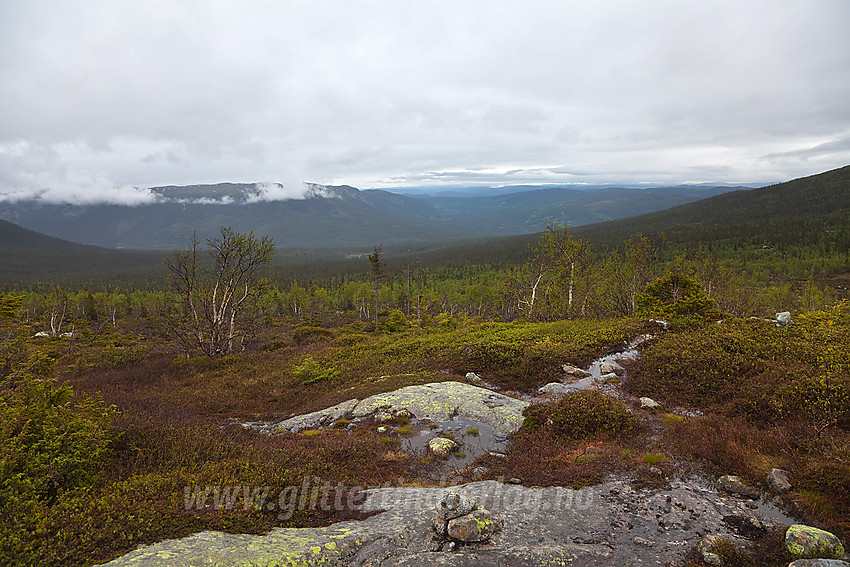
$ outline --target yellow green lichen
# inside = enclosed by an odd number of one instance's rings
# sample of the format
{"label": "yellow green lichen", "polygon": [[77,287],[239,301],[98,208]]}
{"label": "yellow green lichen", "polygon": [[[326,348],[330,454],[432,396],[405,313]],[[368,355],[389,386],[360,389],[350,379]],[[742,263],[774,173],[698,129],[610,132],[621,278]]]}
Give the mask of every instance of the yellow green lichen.
{"label": "yellow green lichen", "polygon": [[808,555],[823,558],[830,558],[837,559],[843,557],[845,549],[835,535],[820,529],[804,525],[793,525],[788,528],[785,539],[786,547],[791,554],[796,557],[802,557]]}

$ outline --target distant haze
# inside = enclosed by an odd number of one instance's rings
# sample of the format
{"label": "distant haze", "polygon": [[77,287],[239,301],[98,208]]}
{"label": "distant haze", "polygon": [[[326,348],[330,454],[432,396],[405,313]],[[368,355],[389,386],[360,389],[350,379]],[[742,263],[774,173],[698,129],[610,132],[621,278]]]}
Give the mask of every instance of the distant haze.
{"label": "distant haze", "polygon": [[772,183],[830,170],[850,163],[850,4],[847,0],[587,1],[542,0],[522,3],[494,0],[394,2],[309,0],[194,1],[4,0],[0,3],[0,201],[36,197],[45,202],[140,204],[156,199],[148,187],[228,182],[264,182],[256,200],[299,199],[308,193],[304,181],[371,188],[412,186],[562,183]]}

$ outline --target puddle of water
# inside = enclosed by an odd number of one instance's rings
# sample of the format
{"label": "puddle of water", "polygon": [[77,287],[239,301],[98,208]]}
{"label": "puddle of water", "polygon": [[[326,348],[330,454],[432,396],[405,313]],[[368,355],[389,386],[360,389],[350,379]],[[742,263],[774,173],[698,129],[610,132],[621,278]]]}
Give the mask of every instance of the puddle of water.
{"label": "puddle of water", "polygon": [[[504,452],[508,444],[508,438],[496,434],[494,428],[486,424],[475,421],[463,416],[455,416],[451,421],[416,421],[418,434],[408,437],[402,437],[402,448],[409,453],[423,454],[427,453],[427,446],[430,439],[449,433],[460,446],[459,452],[465,455],[462,457],[449,456],[447,462],[453,469],[463,469],[477,458],[490,451]],[[477,429],[477,436],[467,432],[472,428]],[[439,428],[432,428],[430,424],[436,424]]]}
{"label": "puddle of water", "polygon": [[[788,515],[780,508],[774,504],[762,498],[755,500],[743,500],[738,497],[719,492],[716,487],[708,483],[701,477],[690,476],[670,484],[673,491],[688,489],[710,495],[715,499],[721,499],[731,503],[736,503],[741,507],[746,509],[751,514],[756,514],[764,520],[770,523],[789,525],[801,523],[800,520]],[[744,504],[751,504],[754,508]]]}

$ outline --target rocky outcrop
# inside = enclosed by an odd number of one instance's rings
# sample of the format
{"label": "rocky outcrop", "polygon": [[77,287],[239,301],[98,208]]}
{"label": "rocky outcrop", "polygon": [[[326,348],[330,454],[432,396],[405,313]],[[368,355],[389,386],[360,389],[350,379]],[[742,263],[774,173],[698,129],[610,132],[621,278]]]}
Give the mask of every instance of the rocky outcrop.
{"label": "rocky outcrop", "polygon": [[273,425],[271,428],[273,432],[295,432],[307,429],[314,429],[325,426],[329,426],[335,421],[349,414],[357,404],[358,400],[352,399],[326,409],[294,417]]}
{"label": "rocky outcrop", "polygon": [[832,533],[809,526],[796,524],[789,527],[785,536],[786,547],[793,556],[799,558],[809,558],[840,559],[844,554],[844,549],[839,539]]}
{"label": "rocky outcrop", "polygon": [[639,400],[641,408],[651,409],[655,409],[661,407],[661,404],[652,399],[648,397],[641,397]]}
{"label": "rocky outcrop", "polygon": [[[668,489],[637,489],[620,480],[578,490],[561,487],[535,488],[483,480],[451,489],[463,495],[462,500],[445,508],[472,514],[481,507],[489,512],[489,521],[501,522],[501,530],[493,530],[484,542],[454,540],[456,547],[444,545],[449,536],[448,519],[443,540],[437,542],[432,520],[446,494],[446,488],[397,487],[368,490],[362,511],[384,511],[361,521],[347,521],[323,528],[294,529],[278,528],[265,535],[239,535],[207,532],[144,547],[108,564],[112,567],[149,567],[214,564],[223,567],[247,565],[321,565],[363,567],[367,565],[485,567],[495,565],[524,567],[548,564],[597,565],[648,564],[683,564],[686,553],[708,533],[733,541],[739,537],[722,523],[725,516],[754,513],[736,499],[718,497],[706,488],[673,481]],[[481,514],[457,524],[453,533],[473,538],[479,522],[486,523],[487,517]]]}
{"label": "rocky outcrop", "polygon": [[463,416],[471,420],[491,426],[498,435],[505,436],[518,430],[522,423],[522,411],[528,406],[528,402],[493,392],[487,389],[463,383],[450,381],[405,387],[395,391],[375,395],[362,400],[352,399],[327,409],[304,415],[296,416],[275,424],[246,424],[246,426],[272,432],[293,432],[330,425],[336,420],[345,417],[355,420],[365,418],[374,414],[395,415],[399,412],[406,411],[415,418],[436,421],[449,421],[456,416]]}

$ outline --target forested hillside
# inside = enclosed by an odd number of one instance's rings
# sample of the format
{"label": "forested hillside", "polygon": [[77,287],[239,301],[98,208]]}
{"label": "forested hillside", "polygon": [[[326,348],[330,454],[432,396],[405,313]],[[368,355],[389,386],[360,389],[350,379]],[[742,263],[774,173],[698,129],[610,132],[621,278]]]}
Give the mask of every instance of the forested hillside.
{"label": "forested hillside", "polygon": [[735,191],[658,212],[613,222],[608,222],[578,229],[576,233],[600,242],[616,242],[633,233],[654,231],[663,232],[669,241],[682,250],[702,247],[722,254],[748,249],[777,248],[792,254],[794,250],[812,248],[825,255],[846,254],[850,246],[850,165],[843,168],[779,184],[746,191]]}
{"label": "forested hillside", "polygon": [[511,235],[537,232],[549,221],[577,225],[619,218],[656,210],[726,191],[728,187],[682,187],[631,189],[604,187],[587,190],[548,188],[496,196],[481,196],[474,198],[453,198],[403,195],[380,190],[361,190],[348,186],[309,186],[299,194],[283,199],[284,188],[274,185],[228,183],[208,186],[162,187],[149,189],[148,201],[131,206],[116,204],[57,204],[39,201],[0,202],[0,217],[26,228],[75,242],[113,248],[170,250],[179,247],[195,233],[202,238],[214,235],[221,225],[271,236],[281,248],[326,248],[369,247],[379,242],[399,248],[433,247],[464,238]]}

